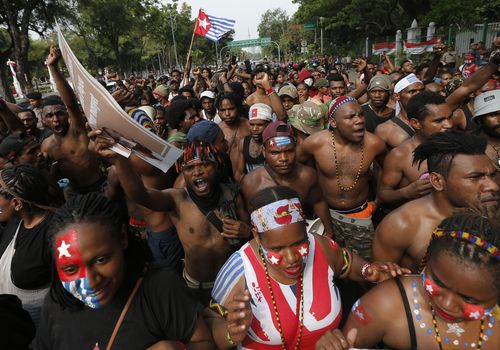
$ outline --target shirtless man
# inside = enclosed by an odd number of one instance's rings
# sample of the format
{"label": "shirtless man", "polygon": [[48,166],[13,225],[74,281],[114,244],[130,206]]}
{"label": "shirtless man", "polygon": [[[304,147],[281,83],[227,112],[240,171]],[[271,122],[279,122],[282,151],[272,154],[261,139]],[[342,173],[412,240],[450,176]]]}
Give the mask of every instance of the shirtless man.
{"label": "shirtless man", "polygon": [[393,205],[401,204],[407,201],[421,197],[430,193],[433,188],[428,179],[427,166],[426,161],[418,166],[413,161],[413,153],[415,148],[435,133],[442,132],[450,130],[452,126],[451,119],[452,114],[444,98],[440,94],[428,91],[424,91],[411,98],[407,106],[410,124],[416,133],[413,137],[392,150],[390,152],[385,159],[384,163],[383,170],[378,192],[378,198],[381,203]]}
{"label": "shirtless man", "polygon": [[389,150],[400,145],[404,141],[415,135],[415,132],[411,126],[406,111],[409,100],[415,95],[424,90],[424,84],[413,74],[409,74],[401,79],[395,86],[393,95],[397,103],[396,116],[376,127],[375,134],[385,141]]}
{"label": "shirtless man", "polygon": [[370,167],[377,157],[377,162],[381,163],[385,154],[385,144],[381,139],[365,130],[365,125],[361,107],[353,97],[341,96],[331,103],[328,116],[330,120],[329,129],[318,132],[310,136],[303,142],[298,150],[298,159],[304,164],[311,156],[315,160],[318,173],[319,184],[330,210],[333,221],[334,238],[343,246],[348,247],[368,260],[371,258],[371,244],[374,230],[371,215],[373,208],[373,203],[368,203],[369,187],[371,176]]}
{"label": "shirtless man", "polygon": [[[500,170],[500,90],[496,90],[486,92],[476,97],[474,101],[474,115],[473,120],[479,124],[481,134],[487,141],[486,155],[490,158],[497,170]],[[500,181],[500,177],[496,180]]]}
{"label": "shirtless man", "polygon": [[62,56],[58,48],[51,48],[46,63],[54,78],[64,106],[55,100],[45,100],[43,110],[43,117],[51,120],[50,128],[54,133],[43,141],[41,149],[47,159],[53,162],[52,166],[57,178],[69,178],[71,189],[74,193],[82,194],[94,191],[102,191],[107,178],[101,173],[96,155],[89,148],[89,140],[85,126],[85,119],[80,110],[75,94],[62,75],[58,67],[58,63]]}
{"label": "shirtless man", "polygon": [[115,166],[120,182],[127,196],[136,203],[157,212],[168,212],[184,249],[185,256],[183,276],[187,284],[204,304],[208,304],[213,283],[219,270],[232,253],[239,247],[239,241],[249,239],[251,234],[248,215],[245,211],[242,198],[227,186],[217,181],[217,167],[220,158],[217,151],[209,144],[196,142],[187,145],[179,162],[187,187],[181,189],[173,188],[161,190],[146,188],[126,158],[119,156],[108,148],[115,142],[105,137],[97,137],[96,142],[96,151]]}
{"label": "shirtless man", "polygon": [[242,105],[242,100],[237,94],[231,92],[225,93],[218,98],[217,104],[219,117],[223,120],[218,124],[223,132],[228,144],[228,153],[230,157],[233,169],[233,173],[236,174],[238,161],[240,154],[238,150],[239,141],[248,135],[250,135],[250,127],[248,119],[241,117]]}
{"label": "shirtless man", "polygon": [[483,205],[490,210],[495,210],[498,205],[499,188],[495,181],[495,169],[489,158],[485,155],[486,141],[478,136],[456,131],[436,133],[415,149],[414,160],[419,163],[427,161],[430,182],[433,187],[433,191],[429,195],[410,201],[387,215],[377,228],[373,244],[373,259],[395,262],[416,272],[423,258],[434,228],[445,218],[451,216],[456,208]]}
{"label": "shirtless man", "polygon": [[[399,103],[400,110],[397,114],[395,118],[377,127],[375,134],[381,137],[386,143],[389,149],[396,147],[414,135],[415,131],[411,128],[406,111],[406,106],[411,97],[424,90],[424,85],[415,75],[411,74],[404,77],[395,85],[394,92],[394,97]],[[449,96],[446,98],[446,102],[452,112],[459,108],[470,94],[478,90],[489,80],[491,76],[498,68],[500,64],[500,51],[491,58],[489,63],[477,71]],[[463,121],[456,121],[455,123],[462,125]]]}
{"label": "shirtless man", "polygon": [[315,213],[322,221],[325,231],[325,235],[332,238],[332,225],[327,204],[323,198],[320,188],[317,181],[317,173],[313,168],[297,163],[295,155],[296,147],[291,126],[281,121],[277,121],[270,124],[265,130],[263,136],[264,145],[263,152],[265,159],[265,166],[245,175],[241,183],[241,190],[247,203],[260,190],[278,185],[287,186],[294,189],[299,195],[301,202],[312,207]]}
{"label": "shirtless man", "polygon": [[272,86],[272,82],[270,81],[269,76],[266,70],[263,66],[258,66],[252,73],[252,83],[255,85],[256,89],[251,95],[246,98],[246,102],[248,106],[250,106],[256,103],[262,103],[266,104],[271,107],[273,111],[280,120],[284,120],[286,117],[286,113],[281,100]]}
{"label": "shirtless man", "polygon": [[238,163],[236,166],[236,171],[234,175],[236,181],[240,182],[244,175],[253,171],[264,165],[264,158],[262,150],[263,146],[262,134],[267,126],[272,120],[272,109],[268,105],[261,103],[256,103],[251,106],[249,112],[250,135],[246,136],[239,141],[238,149],[239,153]]}

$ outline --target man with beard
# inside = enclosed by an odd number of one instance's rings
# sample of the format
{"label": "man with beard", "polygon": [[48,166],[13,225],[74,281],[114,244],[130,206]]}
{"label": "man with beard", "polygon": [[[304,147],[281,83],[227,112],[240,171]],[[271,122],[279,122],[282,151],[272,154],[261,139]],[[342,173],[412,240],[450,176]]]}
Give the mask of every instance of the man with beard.
{"label": "man with beard", "polygon": [[372,78],[368,86],[367,93],[370,101],[362,105],[363,114],[365,117],[365,127],[367,131],[373,133],[378,125],[389,120],[395,116],[395,113],[393,109],[387,106],[390,98],[391,84],[390,78],[386,75],[380,75]]}
{"label": "man with beard", "polygon": [[384,162],[383,171],[378,192],[378,198],[382,204],[398,205],[410,200],[424,196],[431,192],[432,188],[427,171],[427,165],[425,161],[418,165],[413,162],[413,154],[416,147],[427,140],[431,136],[435,133],[449,131],[452,127],[451,119],[452,115],[451,111],[446,102],[444,97],[437,93],[428,91],[424,91],[411,98],[407,105],[410,124],[415,131],[415,135],[411,138],[392,150],[387,156]]}
{"label": "man with beard", "polygon": [[311,135],[302,143],[297,152],[299,161],[304,163],[313,156],[317,167],[319,184],[330,210],[330,214],[333,220],[334,239],[342,246],[348,247],[370,261],[372,238],[374,230],[371,215],[375,205],[368,202],[372,163],[376,160],[380,165],[386,152],[384,142],[379,138],[365,130],[365,123],[361,107],[355,98],[347,96],[340,96],[331,103],[329,110],[329,128]]}
{"label": "man with beard", "polygon": [[51,48],[46,63],[52,74],[64,105],[56,100],[44,100],[43,117],[51,119],[51,127],[53,134],[43,141],[41,149],[47,159],[52,162],[53,171],[57,179],[66,178],[70,180],[70,188],[74,193],[83,194],[94,191],[102,191],[107,178],[101,173],[96,155],[89,150],[89,141],[85,124],[85,120],[80,110],[75,94],[62,75],[58,67],[58,63],[62,56],[58,48]]}
{"label": "man with beard", "polygon": [[497,170],[500,170],[500,90],[495,90],[486,92],[476,97],[474,101],[474,115],[473,120],[480,124],[480,132],[487,142],[486,155],[491,159]]}
{"label": "man with beard", "polygon": [[299,195],[301,203],[313,209],[314,213],[321,219],[324,227],[325,233],[328,237],[332,237],[332,225],[327,204],[323,198],[320,188],[317,181],[317,173],[313,168],[297,163],[295,155],[296,147],[291,126],[281,121],[277,121],[268,125],[263,134],[263,152],[265,160],[264,166],[244,176],[241,182],[241,190],[247,203],[256,193],[264,189],[278,185],[286,186],[294,189]]}
{"label": "man with beard", "polygon": [[161,190],[146,188],[141,180],[130,164],[129,160],[108,149],[115,143],[108,138],[98,137],[96,141],[96,151],[114,165],[125,194],[136,203],[156,212],[167,212],[176,229],[185,254],[183,278],[201,303],[208,305],[213,282],[219,270],[232,253],[239,248],[241,241],[251,237],[248,214],[244,211],[244,205],[241,197],[235,189],[217,180],[217,169],[221,161],[219,154],[212,145],[201,142],[190,143],[183,149],[183,154],[177,164],[182,173],[186,184],[186,188],[172,188]]}
{"label": "man with beard", "polygon": [[456,131],[435,133],[414,150],[414,161],[418,164],[427,161],[430,182],[434,190],[430,194],[407,203],[387,215],[377,228],[373,244],[373,259],[381,261],[392,261],[415,272],[417,271],[426,251],[433,229],[444,219],[452,215],[455,209],[463,207],[476,207],[480,205],[493,212],[498,207],[499,187],[495,181],[496,172],[493,165],[485,153],[487,143],[483,138],[474,135]]}
{"label": "man with beard", "polygon": [[218,124],[223,132],[228,144],[228,152],[233,168],[233,174],[237,173],[236,165],[238,164],[239,153],[238,150],[239,140],[243,139],[245,136],[250,135],[250,128],[248,120],[242,117],[242,100],[236,93],[228,92],[219,96],[217,102],[218,114],[222,121]]}
{"label": "man with beard", "polygon": [[238,164],[236,165],[235,180],[239,183],[244,175],[253,171],[264,165],[264,157],[262,151],[263,142],[262,141],[262,133],[267,126],[272,120],[272,110],[268,105],[261,103],[256,103],[250,107],[249,114],[250,135],[246,136],[240,140],[238,147],[239,153]]}

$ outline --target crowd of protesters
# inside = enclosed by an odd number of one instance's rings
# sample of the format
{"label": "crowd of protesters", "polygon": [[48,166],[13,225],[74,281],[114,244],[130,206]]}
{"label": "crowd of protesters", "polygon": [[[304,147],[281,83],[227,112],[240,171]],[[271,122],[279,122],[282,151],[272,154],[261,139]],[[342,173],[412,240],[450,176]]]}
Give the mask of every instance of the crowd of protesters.
{"label": "crowd of protesters", "polygon": [[187,65],[183,71],[172,70],[168,76],[129,77],[123,81],[116,73],[101,82],[130,118],[183,152],[174,166],[164,173],[133,153],[127,158],[115,152],[113,130],[91,129],[73,89],[61,72],[62,57],[58,48],[51,48],[46,61],[57,86],[58,95],[28,94],[29,106],[0,100],[0,306],[2,349],[347,349],[352,348],[431,349],[498,349],[500,345],[500,210],[500,41],[488,53],[476,46],[460,67],[452,49],[440,43],[435,46],[432,59],[416,66],[409,59],[396,66],[386,54],[376,63],[366,58],[315,58],[291,64],[236,62],[231,56],[221,70]]}

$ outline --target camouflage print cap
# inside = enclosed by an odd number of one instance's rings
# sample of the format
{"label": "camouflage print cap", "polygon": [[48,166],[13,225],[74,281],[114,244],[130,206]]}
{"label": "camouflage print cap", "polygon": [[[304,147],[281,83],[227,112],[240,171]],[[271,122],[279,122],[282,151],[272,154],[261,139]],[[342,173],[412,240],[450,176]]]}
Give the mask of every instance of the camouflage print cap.
{"label": "camouflage print cap", "polygon": [[316,132],[324,129],[324,113],[319,105],[311,101],[307,101],[299,105],[294,105],[289,114],[289,122],[294,128],[307,134],[312,134]]}

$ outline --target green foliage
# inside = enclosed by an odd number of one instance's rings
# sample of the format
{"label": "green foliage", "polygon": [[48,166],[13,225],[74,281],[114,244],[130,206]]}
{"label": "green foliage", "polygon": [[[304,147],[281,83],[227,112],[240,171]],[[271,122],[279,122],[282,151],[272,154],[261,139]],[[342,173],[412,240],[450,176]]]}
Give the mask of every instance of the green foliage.
{"label": "green foliage", "polygon": [[[280,43],[280,46],[285,45],[289,42],[286,38],[282,43],[281,39],[287,36],[287,32],[290,21],[290,19],[285,10],[278,8],[268,10],[262,15],[260,23],[258,26],[259,37],[271,37],[272,41]],[[265,56],[272,55],[277,56],[277,48],[274,46],[263,48],[263,52]],[[282,47],[282,51],[286,51],[287,47]]]}

